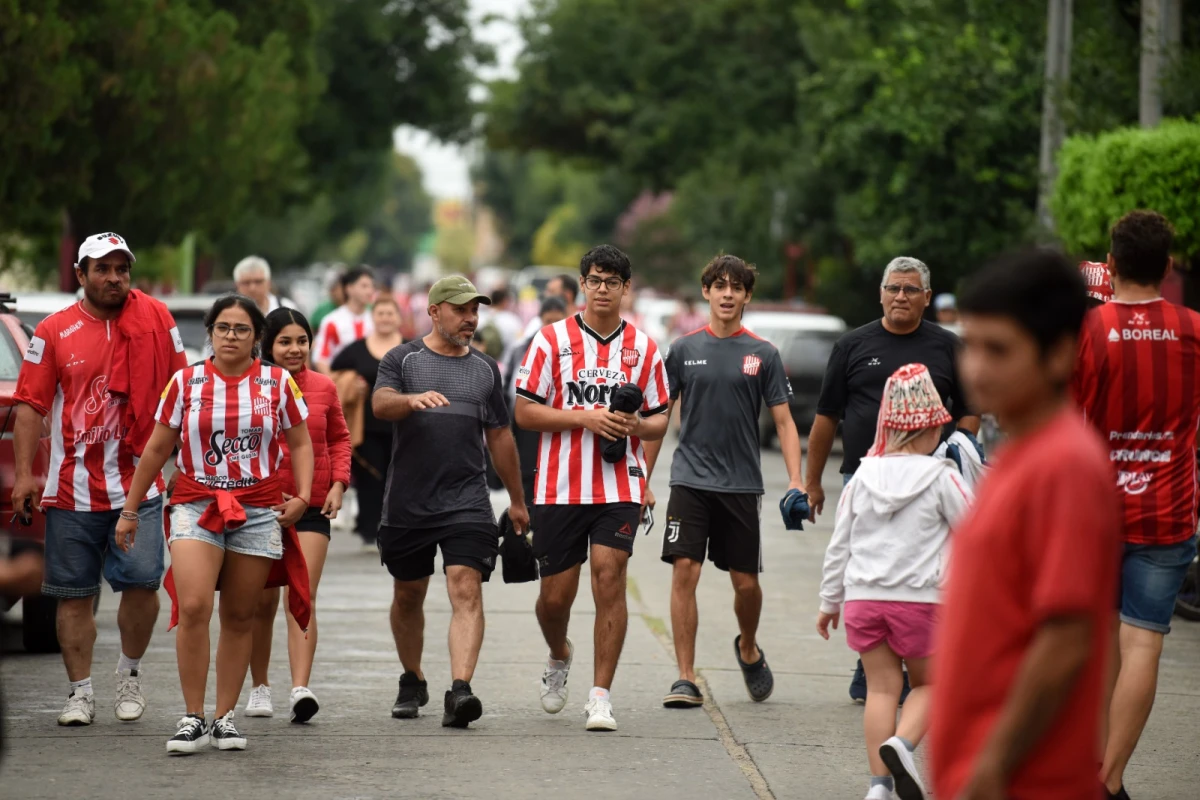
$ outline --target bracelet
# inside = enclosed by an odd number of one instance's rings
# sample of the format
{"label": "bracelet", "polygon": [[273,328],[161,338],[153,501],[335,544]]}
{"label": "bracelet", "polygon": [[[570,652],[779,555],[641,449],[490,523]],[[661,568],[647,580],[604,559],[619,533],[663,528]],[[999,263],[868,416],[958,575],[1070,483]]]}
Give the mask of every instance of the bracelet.
{"label": "bracelet", "polygon": [[134,512],[122,510],[120,513],[120,518],[127,521],[139,522],[140,518],[138,514]]}

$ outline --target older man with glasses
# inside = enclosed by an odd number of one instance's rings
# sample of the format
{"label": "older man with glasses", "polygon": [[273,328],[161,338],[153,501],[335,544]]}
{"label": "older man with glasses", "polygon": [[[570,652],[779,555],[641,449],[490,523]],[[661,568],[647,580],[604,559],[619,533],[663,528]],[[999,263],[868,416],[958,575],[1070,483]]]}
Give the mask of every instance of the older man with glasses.
{"label": "older man with glasses", "polygon": [[[814,513],[822,513],[825,497],[821,478],[841,421],[844,457],[841,470],[844,485],[851,477],[874,440],[883,387],[890,375],[904,364],[919,363],[927,366],[944,406],[949,410],[955,423],[947,426],[943,438],[952,433],[955,426],[972,434],[978,433],[979,419],[967,410],[958,373],[956,358],[960,343],[955,335],[939,325],[922,320],[931,299],[930,271],[921,260],[904,256],[893,259],[885,268],[879,292],[884,317],[843,335],[834,347],[827,366],[816,416],[809,437],[807,470],[804,481]],[[851,698],[858,703],[866,702],[866,682],[860,661],[850,688]]]}

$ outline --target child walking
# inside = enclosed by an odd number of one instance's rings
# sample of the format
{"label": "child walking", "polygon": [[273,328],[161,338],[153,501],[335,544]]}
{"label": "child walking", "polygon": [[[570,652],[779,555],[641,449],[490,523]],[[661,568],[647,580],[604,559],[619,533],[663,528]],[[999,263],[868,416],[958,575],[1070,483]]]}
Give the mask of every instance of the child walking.
{"label": "child walking", "polygon": [[[918,800],[927,796],[912,754],[927,730],[929,706],[929,668],[939,593],[949,549],[949,531],[970,503],[970,493],[953,461],[928,455],[937,448],[943,426],[952,420],[942,403],[926,366],[912,363],[897,370],[885,385],[874,445],[841,495],[834,532],[826,552],[817,630],[827,640],[831,624],[836,630],[844,602],[847,644],[860,654],[869,686],[863,720],[871,777],[867,800],[891,800],[894,791],[902,800]],[[897,715],[906,665],[912,689],[897,725]]]}

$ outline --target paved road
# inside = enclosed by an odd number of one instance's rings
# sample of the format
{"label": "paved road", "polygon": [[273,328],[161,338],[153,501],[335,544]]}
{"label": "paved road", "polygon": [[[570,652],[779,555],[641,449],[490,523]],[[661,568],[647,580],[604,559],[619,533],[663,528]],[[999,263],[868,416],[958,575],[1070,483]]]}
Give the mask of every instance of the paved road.
{"label": "paved road", "polygon": [[[165,632],[165,614],[144,664],[150,708],[140,723],[120,724],[111,716],[112,674],[118,652],[113,597],[102,598],[97,651],[98,722],[89,729],[59,729],[54,721],[65,697],[65,675],[58,657],[12,655],[3,663],[7,731],[14,738],[0,770],[0,799],[77,797],[108,799],[243,796],[251,790],[292,798],[476,797],[505,798],[807,798],[856,800],[864,795],[866,767],[861,738],[861,708],[848,702],[846,690],[854,658],[841,636],[824,643],[813,630],[820,562],[831,528],[828,519],[802,534],[783,532],[772,502],[787,484],[778,453],[765,453],[767,477],[765,605],[761,639],[777,677],[776,694],[763,705],[749,701],[731,650],[736,629],[728,580],[710,566],[701,582],[698,663],[713,700],[705,710],[667,711],[659,700],[676,675],[669,646],[669,569],[658,560],[661,527],[639,541],[631,566],[629,635],[613,695],[620,732],[588,735],[580,713],[591,678],[591,598],[581,594],[572,629],[578,652],[570,703],[560,716],[547,716],[538,707],[538,680],[545,651],[533,614],[534,588],[493,582],[486,590],[488,634],[473,687],[485,704],[485,716],[467,732],[441,729],[438,703],[449,679],[444,637],[449,614],[440,576],[430,591],[426,669],[435,697],[420,720],[399,722],[388,716],[400,670],[387,627],[390,581],[375,559],[346,536],[336,536],[321,590],[321,639],[313,684],[323,708],[311,725],[292,726],[283,718],[239,721],[250,738],[249,751],[168,759],[163,748],[181,711],[172,635]],[[1165,653],[1158,703],[1127,780],[1137,800],[1175,800],[1200,797],[1196,723],[1200,716],[1200,625],[1178,622]],[[286,698],[287,669],[281,616],[272,675]],[[665,472],[654,480],[656,491],[665,504]]]}

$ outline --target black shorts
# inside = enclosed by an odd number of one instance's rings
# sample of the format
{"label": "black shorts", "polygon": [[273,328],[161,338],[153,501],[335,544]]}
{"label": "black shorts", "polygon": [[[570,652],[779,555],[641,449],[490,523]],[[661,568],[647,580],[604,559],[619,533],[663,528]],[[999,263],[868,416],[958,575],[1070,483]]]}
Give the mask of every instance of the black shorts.
{"label": "black shorts", "polygon": [[635,503],[611,503],[590,505],[536,505],[532,516],[536,521],[533,538],[532,547],[542,577],[561,573],[588,560],[589,545],[601,545],[631,554],[640,521],[640,506]]}
{"label": "black shorts", "polygon": [[719,570],[749,573],[762,573],[761,534],[760,529],[761,495],[726,493],[699,490],[684,486],[672,486],[670,492],[664,533],[662,559],[671,564],[676,556],[704,562],[707,546],[708,557]]}
{"label": "black shorts", "polygon": [[396,581],[420,581],[433,574],[437,549],[441,548],[444,573],[447,566],[454,565],[467,566],[480,572],[485,583],[495,568],[499,545],[499,532],[496,525],[482,522],[464,522],[429,528],[403,528],[381,525],[377,541],[382,563]]}
{"label": "black shorts", "polygon": [[331,521],[321,514],[321,507],[310,506],[304,513],[294,526],[298,532],[313,532],[322,534],[327,537],[331,537]]}

